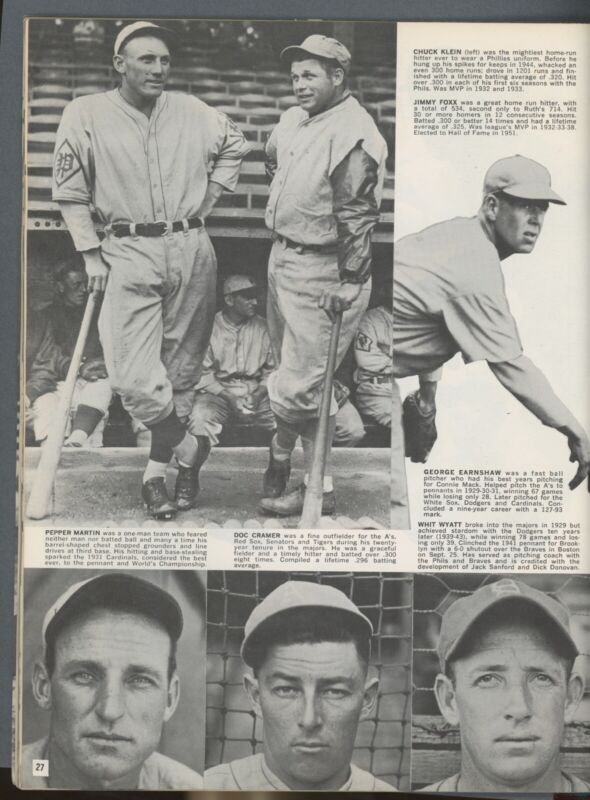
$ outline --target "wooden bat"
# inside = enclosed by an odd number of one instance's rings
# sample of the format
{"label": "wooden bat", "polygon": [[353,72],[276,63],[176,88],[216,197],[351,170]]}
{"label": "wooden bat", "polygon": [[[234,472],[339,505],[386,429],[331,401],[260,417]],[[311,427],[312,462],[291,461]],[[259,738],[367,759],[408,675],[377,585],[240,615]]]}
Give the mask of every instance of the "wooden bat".
{"label": "wooden bat", "polygon": [[50,502],[63,443],[74,390],[88,334],[94,313],[99,292],[92,292],[88,298],[80,329],[61,395],[56,417],[55,425],[50,430],[46,441],[42,447],[41,454],[34,478],[26,509],[26,516],[31,519],[42,519],[49,514]]}
{"label": "wooden bat", "polygon": [[339,338],[342,319],[342,312],[336,312],[332,324],[328,354],[326,365],[318,425],[312,455],[312,462],[299,527],[312,529],[318,527],[321,516],[323,496],[323,482],[328,449],[329,421],[333,382],[336,365]]}

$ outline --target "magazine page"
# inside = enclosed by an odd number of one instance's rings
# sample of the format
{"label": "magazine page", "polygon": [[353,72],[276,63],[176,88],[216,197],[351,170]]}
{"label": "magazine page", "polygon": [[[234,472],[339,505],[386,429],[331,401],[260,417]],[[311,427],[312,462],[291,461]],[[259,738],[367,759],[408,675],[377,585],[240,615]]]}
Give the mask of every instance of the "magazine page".
{"label": "magazine page", "polygon": [[590,743],[588,739],[590,646],[588,440],[590,400],[587,373],[590,343],[586,304],[588,296],[589,108],[586,81],[590,51],[589,28],[577,25],[419,24],[399,24],[396,123],[396,203],[394,260],[394,413],[397,417],[398,453],[393,422],[392,500],[400,525],[411,525],[417,539],[417,562],[414,575],[412,789],[433,792],[588,792]]}
{"label": "magazine page", "polygon": [[410,787],[411,654],[413,538],[390,527],[390,475],[393,188],[395,117],[395,24],[386,22],[29,18],[25,31],[27,189],[23,313],[24,399],[19,653],[14,780],[23,787],[70,789],[328,789],[388,791]]}

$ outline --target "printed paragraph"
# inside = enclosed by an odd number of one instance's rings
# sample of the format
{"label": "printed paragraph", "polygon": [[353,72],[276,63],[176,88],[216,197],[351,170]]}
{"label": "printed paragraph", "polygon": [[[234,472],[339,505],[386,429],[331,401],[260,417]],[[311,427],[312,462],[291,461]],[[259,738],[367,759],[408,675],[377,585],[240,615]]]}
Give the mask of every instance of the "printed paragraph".
{"label": "printed paragraph", "polygon": [[581,569],[580,544],[581,529],[579,523],[554,522],[550,523],[472,522],[441,522],[418,522],[418,549],[417,564],[418,570],[439,570],[481,572],[490,571],[537,572],[575,572]]}

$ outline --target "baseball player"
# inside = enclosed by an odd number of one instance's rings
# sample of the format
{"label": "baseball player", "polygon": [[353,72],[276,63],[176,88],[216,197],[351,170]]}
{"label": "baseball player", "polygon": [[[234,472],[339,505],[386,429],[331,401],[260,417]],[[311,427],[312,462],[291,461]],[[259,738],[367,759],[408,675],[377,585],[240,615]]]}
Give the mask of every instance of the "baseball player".
{"label": "baseball player", "polygon": [[246,623],[241,652],[244,662],[253,671],[244,676],[244,686],[253,709],[264,727],[264,752],[207,769],[203,780],[207,790],[288,790],[395,791],[394,787],[352,764],[351,759],[359,722],[372,714],[377,699],[378,679],[368,675],[372,623],[343,592],[333,587],[306,581],[287,581],[272,592],[254,609]]}
{"label": "baseball player", "polygon": [[[176,648],[183,626],[182,611],[172,595],[148,581],[123,573],[109,573],[70,586],[46,612],[42,629],[44,651],[42,660],[35,665],[32,686],[38,706],[51,714],[48,736],[23,747],[21,758],[23,788],[131,790],[185,790],[202,788],[202,777],[185,765],[157,752],[164,725],[174,714],[179,700],[179,679],[176,668]],[[48,776],[36,777],[32,762],[40,759],[47,762]]]}
{"label": "baseball player", "polygon": [[203,364],[203,373],[197,388],[197,392],[189,423],[189,431],[195,436],[207,436],[212,445],[217,445],[224,424],[231,419],[250,423],[264,429],[274,431],[275,423],[268,399],[266,384],[268,377],[275,365],[265,320],[256,314],[258,288],[254,281],[246,275],[234,274],[225,279],[223,286],[224,308],[216,314],[210,342]]}
{"label": "baseball player", "polygon": [[573,669],[578,650],[571,634],[568,611],[558,600],[517,580],[503,579],[479,589],[469,596],[456,600],[444,614],[438,644],[441,673],[436,677],[435,692],[441,712],[450,725],[459,726],[461,737],[461,772],[423,789],[444,792],[509,792],[566,793],[589,792],[590,785],[576,776],[562,771],[560,751],[565,723],[571,721],[583,694],[584,681]]}
{"label": "baseball player", "polygon": [[[142,498],[154,518],[169,518],[194,504],[197,491],[196,471],[208,452],[208,439],[197,440],[185,430],[214,318],[216,259],[204,222],[224,189],[231,191],[237,183],[240,163],[249,148],[242,134],[226,116],[192,96],[164,91],[170,68],[171,31],[140,20],[122,28],[115,41],[113,63],[122,80],[119,89],[77,98],[66,107],[57,134],[53,175],[53,197],[57,201],[77,250],[83,254],[91,290],[106,290],[98,324],[107,370],[113,389],[120,394],[125,408],[152,432],[150,455],[143,477]],[[164,476],[173,453],[179,465],[174,502],[168,498]],[[105,239],[98,239],[90,207],[105,227]]]}
{"label": "baseball player", "polygon": [[[289,64],[297,106],[285,111],[266,146],[269,174],[273,175],[265,220],[275,239],[269,261],[267,317],[272,344],[279,357],[278,369],[269,377],[268,388],[271,406],[277,420],[277,432],[271,444],[269,465],[265,475],[261,511],[279,516],[301,513],[306,483],[286,493],[291,453],[298,435],[302,438],[307,473],[310,469],[333,314],[344,312],[338,350],[338,363],[343,359],[370,299],[371,232],[378,221],[387,147],[374,122],[348,90],[347,75],[352,59],[347,48],[335,39],[312,34],[299,46],[289,47],[282,51],[281,60]],[[332,513],[336,507],[328,452],[325,474],[323,513]],[[328,440],[332,442],[337,405],[333,397]]]}
{"label": "baseball player", "polygon": [[[509,309],[500,262],[516,253],[531,253],[540,234],[549,204],[565,205],[563,199],[552,189],[549,171],[536,161],[517,155],[494,162],[485,175],[482,204],[476,216],[445,221],[403,238],[394,246],[394,378],[433,372],[460,351],[466,364],[485,359],[499,382],[545,425],[552,427],[567,437],[571,460],[578,463],[577,473],[569,484],[572,490],[588,477],[590,466],[590,443],[582,427],[555,394],[544,375],[523,353],[515,321]],[[422,385],[417,397],[424,415],[434,410],[436,382],[429,384],[428,394]],[[399,423],[392,434],[403,441]]]}

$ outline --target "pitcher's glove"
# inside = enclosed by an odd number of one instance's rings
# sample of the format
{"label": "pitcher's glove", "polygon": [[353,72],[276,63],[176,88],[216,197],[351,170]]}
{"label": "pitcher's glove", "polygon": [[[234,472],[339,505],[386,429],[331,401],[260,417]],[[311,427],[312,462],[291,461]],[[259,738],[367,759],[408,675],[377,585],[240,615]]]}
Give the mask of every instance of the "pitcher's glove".
{"label": "pitcher's glove", "polygon": [[419,389],[405,397],[403,404],[403,425],[405,444],[405,455],[410,458],[412,462],[425,463],[437,438],[437,431],[435,422],[436,408],[426,414],[421,411],[418,402]]}

